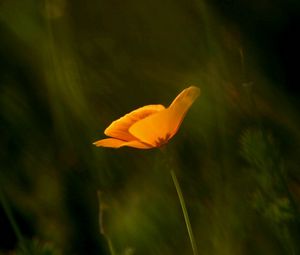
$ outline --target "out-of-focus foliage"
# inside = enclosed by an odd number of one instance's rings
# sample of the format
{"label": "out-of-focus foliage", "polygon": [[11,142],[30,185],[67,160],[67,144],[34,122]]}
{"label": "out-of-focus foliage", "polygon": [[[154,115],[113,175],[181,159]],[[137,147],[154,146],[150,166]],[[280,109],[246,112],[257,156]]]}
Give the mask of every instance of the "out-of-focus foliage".
{"label": "out-of-focus foliage", "polygon": [[61,253],[56,250],[51,244],[47,243],[43,243],[37,240],[33,240],[31,241],[27,241],[23,243],[21,247],[18,247],[16,251],[16,255],[25,255],[29,254],[36,255],[60,255]]}
{"label": "out-of-focus foliage", "polygon": [[256,172],[251,174],[255,179],[255,186],[252,197],[252,204],[254,209],[269,222],[274,229],[286,250],[286,254],[297,254],[296,240],[292,238],[293,234],[289,231],[289,225],[297,225],[299,215],[298,206],[296,203],[288,185],[286,175],[287,171],[285,168],[281,154],[276,144],[272,135],[260,130],[252,130],[248,129],[242,134],[241,141],[241,154],[250,164],[254,168],[250,170]]}
{"label": "out-of-focus foliage", "polygon": [[[171,167],[176,173],[184,193],[200,255],[299,254],[300,161],[299,157],[300,133],[299,106],[298,71],[292,60],[298,60],[299,44],[295,35],[299,17],[299,1],[184,1],[140,1],[24,0],[20,1],[2,0],[0,4],[0,147],[0,254],[71,254],[154,255],[192,254],[187,232],[178,200],[169,172]],[[95,148],[91,143],[104,137],[103,131],[110,122],[141,105],[160,103],[167,106],[178,93],[190,85],[200,86],[201,95],[190,110],[179,131],[163,153],[159,150],[138,150],[127,148],[116,150]],[[167,165],[165,157],[169,157],[172,163]]]}

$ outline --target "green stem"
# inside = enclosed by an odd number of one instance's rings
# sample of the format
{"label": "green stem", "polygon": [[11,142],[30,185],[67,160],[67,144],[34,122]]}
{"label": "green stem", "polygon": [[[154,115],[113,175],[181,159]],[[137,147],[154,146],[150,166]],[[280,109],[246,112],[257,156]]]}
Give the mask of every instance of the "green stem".
{"label": "green stem", "polygon": [[13,229],[13,230],[15,233],[21,247],[25,253],[25,254],[29,254],[25,245],[24,239],[18,226],[14,218],[9,205],[1,188],[0,189],[0,200],[4,210]]}
{"label": "green stem", "polygon": [[102,195],[100,191],[97,191],[97,194],[99,206],[99,222],[100,234],[102,234],[104,238],[105,238],[107,242],[110,255],[116,255],[116,253],[113,246],[112,242],[109,237],[105,232],[103,224],[103,214],[104,210],[102,204],[101,197]]}
{"label": "green stem", "polygon": [[181,188],[177,179],[175,172],[172,170],[170,170],[170,173],[172,177],[173,182],[177,192],[180,203],[184,217],[190,240],[193,252],[194,255],[198,255],[198,252],[194,236],[189,218],[189,217],[185,203]]}
{"label": "green stem", "polygon": [[110,237],[109,239],[106,235],[107,243],[108,241],[109,250],[111,255],[116,255],[116,253],[114,249],[113,245],[110,239]]}

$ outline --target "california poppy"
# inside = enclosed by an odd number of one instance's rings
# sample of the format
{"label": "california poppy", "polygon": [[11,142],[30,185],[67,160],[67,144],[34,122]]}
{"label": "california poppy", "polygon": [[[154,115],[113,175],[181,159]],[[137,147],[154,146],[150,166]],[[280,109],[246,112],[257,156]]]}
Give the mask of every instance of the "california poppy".
{"label": "california poppy", "polygon": [[104,147],[119,148],[125,146],[143,149],[157,148],[168,142],[177,132],[188,110],[200,93],[200,89],[194,86],[190,86],[182,91],[173,101],[169,107],[167,108],[160,104],[154,105],[147,105],[137,109],[114,121],[105,129],[104,134],[111,138],[104,139],[92,143],[98,147]]}

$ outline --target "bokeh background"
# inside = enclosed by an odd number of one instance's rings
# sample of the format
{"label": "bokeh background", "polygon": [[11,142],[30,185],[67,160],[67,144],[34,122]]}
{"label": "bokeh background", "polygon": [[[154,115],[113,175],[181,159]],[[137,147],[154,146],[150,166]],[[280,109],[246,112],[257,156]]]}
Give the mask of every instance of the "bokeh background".
{"label": "bokeh background", "polygon": [[[299,101],[299,0],[255,0],[249,1],[227,0],[124,1],[114,0],[24,0],[20,1],[0,0],[0,7],[0,152],[0,254],[64,254],[145,255],[192,254],[187,232],[178,200],[169,172],[170,167],[176,172],[185,197],[200,255],[300,254],[300,224],[299,220],[300,190],[299,148],[300,140]],[[147,104],[160,103],[167,106],[180,91],[192,84],[201,88],[201,95],[191,108],[180,130],[167,146],[164,155],[160,150],[114,149],[95,148],[91,143],[104,137],[103,130],[114,120],[134,109]],[[166,157],[171,159],[172,165],[166,163]]]}

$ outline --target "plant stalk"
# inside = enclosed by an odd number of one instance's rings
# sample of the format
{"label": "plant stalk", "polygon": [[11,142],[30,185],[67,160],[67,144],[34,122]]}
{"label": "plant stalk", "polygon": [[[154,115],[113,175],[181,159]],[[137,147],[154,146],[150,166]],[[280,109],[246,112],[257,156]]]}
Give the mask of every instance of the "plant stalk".
{"label": "plant stalk", "polygon": [[176,189],[179,200],[183,214],[186,226],[188,231],[189,237],[193,252],[194,255],[198,255],[198,251],[194,236],[189,217],[185,203],[184,197],[183,196],[182,191],[175,173],[173,170],[170,170],[170,172],[174,185]]}

